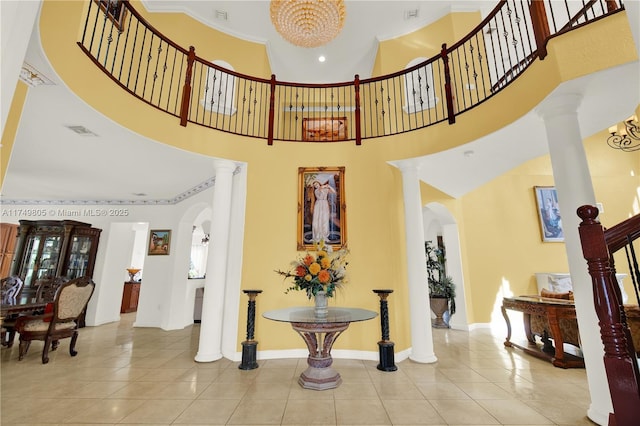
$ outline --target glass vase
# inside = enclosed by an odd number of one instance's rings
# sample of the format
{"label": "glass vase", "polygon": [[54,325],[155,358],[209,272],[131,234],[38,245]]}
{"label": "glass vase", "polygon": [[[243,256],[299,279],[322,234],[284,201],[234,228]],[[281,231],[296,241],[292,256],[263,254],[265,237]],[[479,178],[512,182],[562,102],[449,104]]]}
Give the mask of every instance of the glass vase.
{"label": "glass vase", "polygon": [[328,313],[328,303],[327,296],[325,291],[318,291],[315,296],[314,300],[315,304],[314,311],[316,317],[326,317]]}

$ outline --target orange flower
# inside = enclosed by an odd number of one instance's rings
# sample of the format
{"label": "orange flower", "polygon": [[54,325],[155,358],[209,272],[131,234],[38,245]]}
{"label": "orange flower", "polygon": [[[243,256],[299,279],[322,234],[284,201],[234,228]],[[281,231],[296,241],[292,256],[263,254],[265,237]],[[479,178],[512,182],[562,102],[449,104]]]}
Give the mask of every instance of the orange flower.
{"label": "orange flower", "polygon": [[320,261],[320,265],[321,265],[323,269],[328,269],[331,265],[331,259],[327,257],[323,257]]}
{"label": "orange flower", "polygon": [[315,262],[315,258],[309,254],[307,254],[304,258],[303,263],[308,266]]}
{"label": "orange flower", "polygon": [[296,268],[296,276],[300,277],[304,277],[307,273],[307,271],[305,267],[301,265],[298,265]]}
{"label": "orange flower", "polygon": [[315,262],[310,265],[309,266],[309,272],[313,275],[317,275],[319,271],[320,273],[321,267],[318,263]]}
{"label": "orange flower", "polygon": [[318,279],[321,283],[325,284],[329,282],[331,278],[331,277],[328,271],[323,269],[318,274]]}

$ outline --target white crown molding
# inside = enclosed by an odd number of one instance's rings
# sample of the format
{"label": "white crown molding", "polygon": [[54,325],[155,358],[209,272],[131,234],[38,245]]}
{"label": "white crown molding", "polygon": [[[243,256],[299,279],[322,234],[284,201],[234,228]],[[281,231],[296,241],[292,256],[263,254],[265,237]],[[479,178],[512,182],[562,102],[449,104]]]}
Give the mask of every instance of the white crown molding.
{"label": "white crown molding", "polygon": [[[215,176],[214,176],[183,192],[169,199],[141,200],[74,200],[70,199],[64,200],[30,200],[14,199],[12,200],[2,199],[2,205],[138,205],[142,206],[169,205],[175,205],[215,185]],[[238,172],[237,168],[234,174]]]}

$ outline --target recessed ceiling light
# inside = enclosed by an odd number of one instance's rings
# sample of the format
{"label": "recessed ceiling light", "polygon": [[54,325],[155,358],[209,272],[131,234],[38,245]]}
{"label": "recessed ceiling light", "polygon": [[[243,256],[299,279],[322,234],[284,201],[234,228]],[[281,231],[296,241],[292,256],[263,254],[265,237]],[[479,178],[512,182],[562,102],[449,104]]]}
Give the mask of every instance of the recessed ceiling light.
{"label": "recessed ceiling light", "polygon": [[141,193],[141,192],[139,193],[132,193],[132,195],[140,197],[148,195],[145,193]]}
{"label": "recessed ceiling light", "polygon": [[475,153],[475,151],[471,150],[466,150],[468,151],[464,151],[463,155],[466,157],[472,157]]}
{"label": "recessed ceiling light", "polygon": [[326,58],[324,55],[322,55],[318,57],[318,61],[321,62],[325,62]]}

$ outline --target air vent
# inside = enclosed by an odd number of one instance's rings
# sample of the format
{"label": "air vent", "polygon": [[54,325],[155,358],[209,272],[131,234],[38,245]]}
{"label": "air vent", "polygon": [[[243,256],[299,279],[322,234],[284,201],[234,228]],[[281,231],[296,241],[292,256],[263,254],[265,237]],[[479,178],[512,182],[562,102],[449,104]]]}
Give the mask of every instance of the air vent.
{"label": "air vent", "polygon": [[404,19],[407,20],[411,19],[415,19],[419,17],[419,9],[412,9],[410,10],[405,10],[404,15]]}
{"label": "air vent", "polygon": [[228,14],[226,11],[220,10],[215,10],[215,18],[219,20],[227,21],[228,19]]}
{"label": "air vent", "polygon": [[98,136],[98,135],[83,126],[64,126],[66,127],[77,134],[83,136]]}

